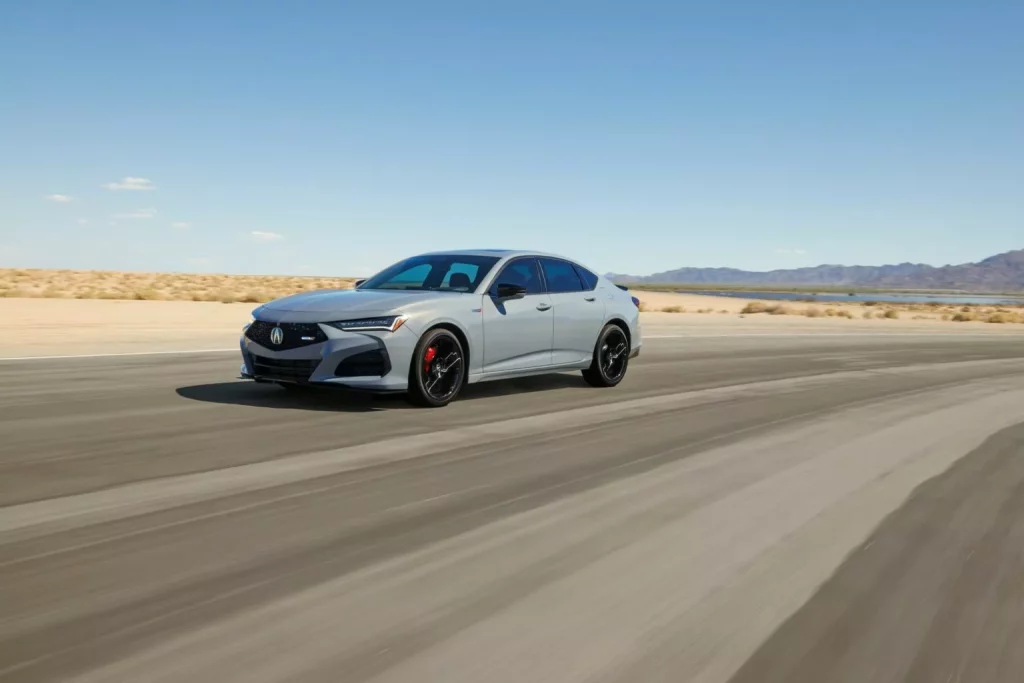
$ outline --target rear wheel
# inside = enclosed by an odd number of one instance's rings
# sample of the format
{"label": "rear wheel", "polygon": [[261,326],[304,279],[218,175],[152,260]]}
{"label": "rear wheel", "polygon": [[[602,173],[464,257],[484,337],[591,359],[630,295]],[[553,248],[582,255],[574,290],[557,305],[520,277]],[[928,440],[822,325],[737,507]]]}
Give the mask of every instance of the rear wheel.
{"label": "rear wheel", "polygon": [[591,366],[582,372],[584,379],[591,385],[597,387],[611,387],[616,385],[624,378],[628,366],[630,346],[624,330],[616,324],[608,324],[602,330],[595,347]]}
{"label": "rear wheel", "polygon": [[466,371],[464,350],[456,335],[443,328],[428,331],[420,340],[413,355],[413,362],[410,369],[408,397],[413,404],[428,407],[443,407],[456,398],[463,385]]}

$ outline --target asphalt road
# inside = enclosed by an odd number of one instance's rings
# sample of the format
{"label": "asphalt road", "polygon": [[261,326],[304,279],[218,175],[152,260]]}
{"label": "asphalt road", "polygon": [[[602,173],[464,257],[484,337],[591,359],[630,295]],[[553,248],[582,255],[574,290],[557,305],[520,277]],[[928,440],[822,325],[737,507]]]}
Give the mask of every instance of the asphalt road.
{"label": "asphalt road", "polygon": [[614,390],[591,389],[575,374],[471,387],[460,401],[443,410],[411,409],[400,400],[324,394],[299,398],[273,387],[235,381],[238,361],[231,353],[0,362],[0,681],[320,681],[569,682],[700,681],[1017,681],[1024,658],[1024,337],[794,336],[650,340],[623,384]]}

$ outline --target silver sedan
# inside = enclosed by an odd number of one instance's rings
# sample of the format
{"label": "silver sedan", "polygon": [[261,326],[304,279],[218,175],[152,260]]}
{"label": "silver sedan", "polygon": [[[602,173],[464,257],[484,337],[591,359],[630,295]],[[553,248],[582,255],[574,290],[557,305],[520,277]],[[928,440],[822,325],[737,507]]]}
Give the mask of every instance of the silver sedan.
{"label": "silver sedan", "polygon": [[354,289],[307,292],[278,299],[256,308],[240,342],[243,360],[242,377],[260,382],[274,382],[293,390],[321,384],[380,392],[405,392],[415,404],[441,407],[455,399],[465,384],[579,369],[588,383],[597,387],[615,387],[625,376],[629,359],[638,355],[642,344],[638,300],[623,289],[568,258],[536,252],[503,250],[474,250],[424,254],[403,260],[358,283]]}

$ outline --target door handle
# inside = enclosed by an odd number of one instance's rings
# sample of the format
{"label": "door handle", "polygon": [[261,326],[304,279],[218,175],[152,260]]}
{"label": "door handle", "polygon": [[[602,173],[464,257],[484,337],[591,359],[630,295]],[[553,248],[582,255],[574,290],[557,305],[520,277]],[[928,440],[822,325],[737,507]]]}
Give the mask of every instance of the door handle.
{"label": "door handle", "polygon": [[537,310],[541,311],[545,311],[551,308],[551,305],[546,303],[541,303],[536,306]]}
{"label": "door handle", "polygon": [[595,301],[595,297],[593,296],[586,296],[585,298],[584,296],[586,302],[591,302]]}

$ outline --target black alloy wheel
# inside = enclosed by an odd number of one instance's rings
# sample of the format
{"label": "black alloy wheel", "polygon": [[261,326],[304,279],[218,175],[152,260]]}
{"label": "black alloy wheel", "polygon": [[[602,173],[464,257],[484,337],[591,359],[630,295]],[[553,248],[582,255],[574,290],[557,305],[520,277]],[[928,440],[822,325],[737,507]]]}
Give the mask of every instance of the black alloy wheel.
{"label": "black alloy wheel", "polygon": [[420,340],[413,355],[413,362],[410,371],[408,396],[411,402],[417,405],[428,407],[443,407],[456,398],[463,386],[466,374],[466,363],[464,350],[458,338],[448,330],[439,328],[427,332]]}
{"label": "black alloy wheel", "polygon": [[618,324],[608,324],[603,329],[596,343],[591,366],[582,372],[584,379],[594,387],[611,387],[617,385],[624,377],[628,368],[630,345],[624,330]]}

